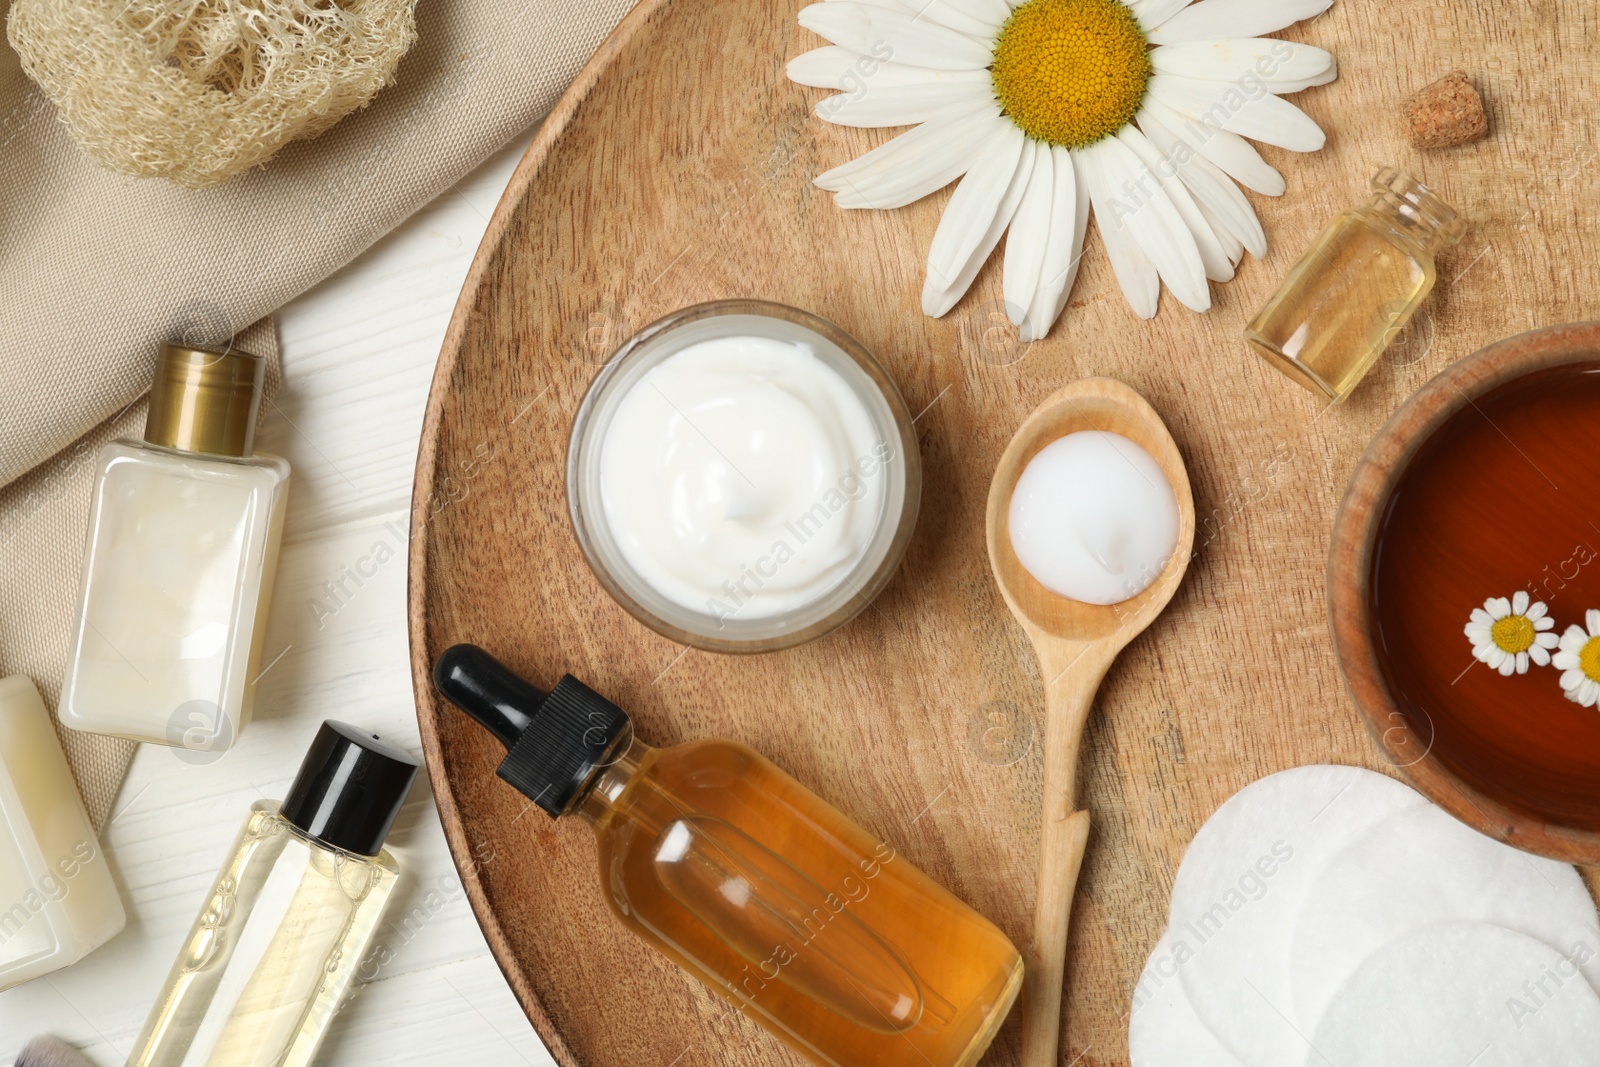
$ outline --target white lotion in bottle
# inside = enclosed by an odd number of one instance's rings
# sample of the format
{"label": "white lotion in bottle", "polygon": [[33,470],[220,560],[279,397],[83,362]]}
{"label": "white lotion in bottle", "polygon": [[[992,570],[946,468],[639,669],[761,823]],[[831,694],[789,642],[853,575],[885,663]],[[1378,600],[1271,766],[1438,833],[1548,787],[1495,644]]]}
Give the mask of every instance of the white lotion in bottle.
{"label": "white lotion in bottle", "polygon": [[211,751],[229,749],[249,722],[282,526],[289,470],[286,460],[252,451],[266,361],[238,350],[218,353],[164,343],[157,361],[144,439],[115,441],[101,450],[92,503],[81,599],[57,715],[66,727],[141,741]]}
{"label": "white lotion in bottle", "polygon": [[0,678],[0,989],[6,989],[73,964],[123,929],[125,913],[105,857],[86,813],[47,710],[32,682],[24,676]]}

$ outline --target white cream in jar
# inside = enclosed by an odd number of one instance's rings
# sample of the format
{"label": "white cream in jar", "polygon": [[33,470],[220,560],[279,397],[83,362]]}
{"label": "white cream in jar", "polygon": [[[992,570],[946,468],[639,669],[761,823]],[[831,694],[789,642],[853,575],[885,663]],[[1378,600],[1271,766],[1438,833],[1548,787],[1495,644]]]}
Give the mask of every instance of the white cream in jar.
{"label": "white cream in jar", "polygon": [[606,526],[623,558],[643,582],[671,602],[717,620],[771,618],[815,602],[837,587],[863,559],[883,520],[888,480],[886,466],[898,458],[854,388],[806,344],[750,335],[703,339],[661,359],[630,385],[604,430],[599,461],[599,489]]}
{"label": "white cream in jar", "polygon": [[1088,604],[1111,605],[1140,594],[1161,575],[1176,548],[1179,531],[1179,509],[1175,493],[1158,463],[1138,444],[1120,435],[1103,431],[1079,431],[1053,441],[1031,459],[1019,478],[1010,502],[1009,525],[1012,546],[1021,565],[1051,592]]}

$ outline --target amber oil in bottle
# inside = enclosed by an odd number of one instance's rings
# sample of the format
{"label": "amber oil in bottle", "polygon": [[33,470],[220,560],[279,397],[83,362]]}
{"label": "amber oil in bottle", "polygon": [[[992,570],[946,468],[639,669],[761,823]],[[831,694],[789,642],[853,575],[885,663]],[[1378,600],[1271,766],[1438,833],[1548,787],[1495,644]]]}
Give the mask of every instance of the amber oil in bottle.
{"label": "amber oil in bottle", "polygon": [[1278,290],[1244,331],[1249,345],[1278,369],[1302,385],[1337,402],[1347,397],[1387,346],[1398,336],[1436,283],[1435,253],[1459,240],[1465,225],[1459,215],[1419,181],[1397,168],[1385,167],[1374,176],[1372,200],[1336,215],[1304,257],[1293,267]]}
{"label": "amber oil in bottle", "polygon": [[440,658],[434,677],[442,693],[510,744],[499,774],[554,816],[577,814],[589,821],[597,837],[603,895],[620,922],[728,1001],[728,1022],[737,1013],[752,1019],[814,1064],[887,1067],[966,1067],[981,1058],[1018,993],[1022,977],[1021,955],[1001,931],[912,865],[892,845],[867,832],[756,752],[731,740],[702,740],[659,749],[635,741],[626,715],[568,675],[548,694],[537,691],[475,646],[454,646]]}

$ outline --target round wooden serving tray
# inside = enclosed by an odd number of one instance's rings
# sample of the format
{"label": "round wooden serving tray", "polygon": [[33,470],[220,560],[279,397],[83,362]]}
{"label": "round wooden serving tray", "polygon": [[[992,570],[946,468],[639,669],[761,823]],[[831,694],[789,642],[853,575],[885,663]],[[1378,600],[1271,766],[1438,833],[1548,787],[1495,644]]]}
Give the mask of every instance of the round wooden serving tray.
{"label": "round wooden serving tray", "polygon": [[[1289,179],[1285,198],[1254,198],[1273,249],[1266,262],[1247,261],[1202,317],[1165,298],[1154,322],[1129,312],[1092,231],[1070,307],[1046,341],[1021,346],[1004,316],[997,255],[951,315],[931,321],[918,308],[926,250],[948,191],[894,212],[842,212],[809,179],[890,135],[828,126],[810,114],[821,93],[785,81],[784,62],[821,43],[795,24],[799,1],[645,0],[604,45],[540,131],[497,210],[455,310],[429,401],[415,485],[409,612],[419,721],[441,817],[475,911],[514,991],[560,1063],[602,1067],[795,1064],[795,1057],[624,931],[603,906],[592,835],[582,822],[555,824],[494,776],[502,751],[486,732],[433,697],[428,665],[447,644],[474,640],[543,686],[569,670],[632,712],[642,738],[660,745],[713,734],[745,740],[878,834],[1023,943],[1032,911],[1039,822],[1041,677],[991,578],[984,547],[985,497],[994,465],[1023,415],[1064,383],[1090,374],[1117,377],[1142,393],[1168,424],[1190,472],[1197,510],[1196,555],[1171,607],[1110,669],[1086,736],[1079,795],[1094,825],[1073,915],[1061,1059],[1079,1066],[1126,1064],[1126,1015],[1135,979],[1164,924],[1173,872],[1194,829],[1232,792],[1261,775],[1316,760],[1385,766],[1340,685],[1326,622],[1325,568],[1334,509],[1364,444],[1401,399],[1457,356],[1531,324],[1589,317],[1600,265],[1585,219],[1597,200],[1592,133],[1569,104],[1598,94],[1584,0],[1562,0],[1541,20],[1488,3],[1343,4],[1284,35],[1335,51],[1342,77],[1293,98],[1330,132],[1328,147],[1310,157],[1263,150]],[[849,625],[806,646],[751,658],[688,651],[649,631],[609,599],[585,565],[569,528],[562,471],[572,415],[605,356],[634,329],[689,303],[734,296],[784,301],[834,321],[878,356],[916,413],[925,474],[922,513],[899,576]],[[1331,213],[1363,197],[1370,174],[1385,161],[1408,167],[1468,214],[1474,229],[1441,267],[1441,292],[1348,404],[1330,411],[1247,352],[1239,332]],[[1426,158],[1408,149],[1394,111],[1403,94],[1456,65],[1473,68],[1495,110],[1491,140]],[[985,1062],[1016,1062],[1015,1017]]]}

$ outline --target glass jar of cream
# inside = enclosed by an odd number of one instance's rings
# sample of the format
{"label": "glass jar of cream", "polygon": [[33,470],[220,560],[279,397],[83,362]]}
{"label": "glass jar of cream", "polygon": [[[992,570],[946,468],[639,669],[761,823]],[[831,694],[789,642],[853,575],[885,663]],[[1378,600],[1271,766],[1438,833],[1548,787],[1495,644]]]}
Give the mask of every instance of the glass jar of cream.
{"label": "glass jar of cream", "polygon": [[619,347],[592,384],[576,416],[568,452],[568,498],[575,534],[592,569],[608,592],[641,622],[675,641],[714,651],[755,652],[789,647],[824,634],[849,620],[880,592],[901,562],[920,502],[920,459],[904,400],[878,363],[859,343],[829,322],[786,305],[754,300],[727,300],[689,307],[651,324]]}

